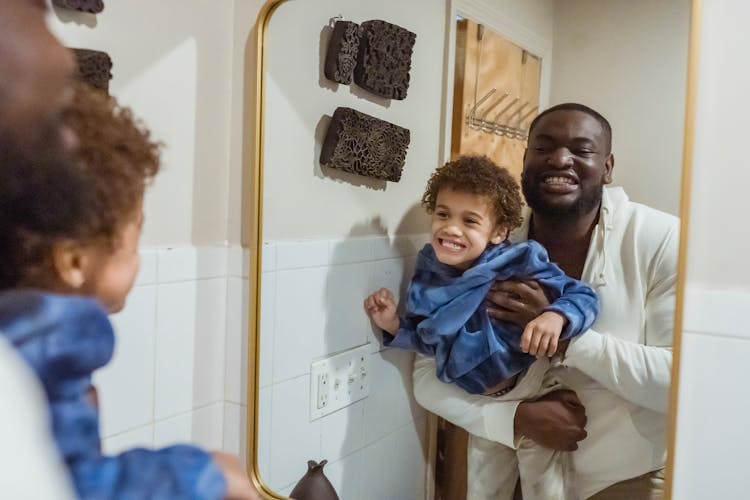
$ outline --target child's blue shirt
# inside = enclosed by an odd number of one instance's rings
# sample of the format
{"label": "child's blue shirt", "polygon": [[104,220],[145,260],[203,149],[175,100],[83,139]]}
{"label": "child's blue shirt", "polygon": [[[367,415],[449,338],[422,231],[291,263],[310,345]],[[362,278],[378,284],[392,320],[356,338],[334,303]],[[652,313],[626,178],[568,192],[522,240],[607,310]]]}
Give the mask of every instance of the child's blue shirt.
{"label": "child's blue shirt", "polygon": [[134,449],[115,456],[103,456],[100,449],[98,410],[89,393],[92,373],[110,362],[114,348],[114,333],[105,311],[95,299],[73,296],[63,296],[31,291],[13,291],[0,294],[0,334],[7,338],[33,369],[43,384],[48,399],[54,434],[59,450],[71,473],[78,495],[85,499],[133,499],[138,498],[161,499],[223,499],[226,492],[225,479],[209,454],[193,446],[179,445],[158,450]]}
{"label": "child's blue shirt", "polygon": [[405,312],[400,321],[400,328],[395,336],[384,332],[384,343],[391,346],[410,349],[435,358],[438,378],[444,382],[456,384],[468,392],[478,394],[485,393],[502,381],[522,372],[534,362],[534,357],[520,351],[520,338],[523,330],[513,324],[490,317],[482,304],[493,282],[512,278],[537,281],[545,288],[551,303],[545,310],[559,312],[569,320],[559,339],[565,340],[580,334],[590,328],[599,312],[599,304],[595,292],[585,284],[568,276],[556,265],[550,262],[546,250],[537,242],[530,240],[513,244],[507,242],[488,246],[472,267],[464,271],[439,262],[431,245],[427,244],[418,254],[415,272],[406,294]]}

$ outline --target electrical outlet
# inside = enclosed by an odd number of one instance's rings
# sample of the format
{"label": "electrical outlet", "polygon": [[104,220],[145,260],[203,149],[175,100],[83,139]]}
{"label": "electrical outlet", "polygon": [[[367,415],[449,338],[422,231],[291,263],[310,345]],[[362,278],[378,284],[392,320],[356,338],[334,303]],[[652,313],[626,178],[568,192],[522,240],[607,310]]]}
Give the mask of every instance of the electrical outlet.
{"label": "electrical outlet", "polygon": [[320,373],[317,378],[317,397],[316,399],[317,409],[322,409],[326,407],[328,403],[328,399],[329,395],[328,386],[329,377],[328,373]]}
{"label": "electrical outlet", "polygon": [[312,362],[310,376],[311,385],[310,406],[310,417],[311,421],[340,409],[366,397],[369,393],[370,345],[366,344],[361,346],[343,351]]}

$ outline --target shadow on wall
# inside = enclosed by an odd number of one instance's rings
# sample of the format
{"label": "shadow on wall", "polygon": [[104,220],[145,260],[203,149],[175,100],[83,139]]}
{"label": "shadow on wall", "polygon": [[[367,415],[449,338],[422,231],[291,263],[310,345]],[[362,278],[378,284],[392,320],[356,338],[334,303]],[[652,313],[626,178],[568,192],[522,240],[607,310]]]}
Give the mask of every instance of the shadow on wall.
{"label": "shadow on wall", "polygon": [[[394,235],[390,237],[379,216],[352,227],[348,236],[331,248],[331,264],[326,280],[326,301],[325,352],[331,353],[370,343],[370,396],[338,411],[346,413],[346,430],[342,431],[343,439],[335,443],[323,443],[322,449],[331,464],[328,468],[340,498],[364,498],[368,492],[378,491],[383,493],[383,478],[397,478],[395,471],[404,471],[402,478],[390,485],[389,498],[412,498],[424,483],[424,466],[427,449],[426,414],[415,402],[412,392],[412,352],[383,347],[381,332],[370,323],[363,308],[363,301],[368,294],[381,287],[389,287],[398,298],[404,293],[413,273],[416,255],[425,240],[425,235],[402,235],[400,231],[404,221],[425,215],[421,207],[415,205],[405,214]],[[352,258],[369,245],[369,260]],[[360,251],[351,251],[356,246]]]}

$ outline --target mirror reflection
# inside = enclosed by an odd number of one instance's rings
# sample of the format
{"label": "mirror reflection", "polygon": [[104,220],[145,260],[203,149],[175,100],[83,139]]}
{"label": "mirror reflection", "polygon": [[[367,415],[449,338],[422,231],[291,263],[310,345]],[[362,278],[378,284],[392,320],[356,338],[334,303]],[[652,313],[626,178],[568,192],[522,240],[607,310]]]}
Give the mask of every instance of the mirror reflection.
{"label": "mirror reflection", "polygon": [[[438,7],[427,1],[350,5],[344,1],[281,2],[263,25],[262,214],[258,349],[256,467],[267,487],[281,495],[291,495],[306,472],[325,477],[341,498],[659,498],[665,486],[666,436],[679,222],[678,216],[690,1],[640,2],[583,0],[482,3],[465,0]],[[382,19],[416,34],[406,99],[380,98],[355,83],[337,83],[326,78],[324,66],[336,16],[355,23]],[[409,130],[410,140],[400,181],[392,182],[354,174],[318,162],[335,109],[346,107]],[[500,195],[488,186],[521,186]]]}

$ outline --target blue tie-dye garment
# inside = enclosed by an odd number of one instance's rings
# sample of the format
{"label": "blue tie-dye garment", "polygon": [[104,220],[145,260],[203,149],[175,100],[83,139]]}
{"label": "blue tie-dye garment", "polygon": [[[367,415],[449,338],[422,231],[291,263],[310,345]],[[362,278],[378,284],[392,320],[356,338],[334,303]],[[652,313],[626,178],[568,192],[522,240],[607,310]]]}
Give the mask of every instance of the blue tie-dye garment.
{"label": "blue tie-dye garment", "polygon": [[400,329],[395,337],[384,331],[384,344],[414,350],[435,358],[438,378],[444,382],[454,383],[470,393],[482,394],[502,381],[520,373],[531,365],[536,358],[520,351],[521,329],[510,323],[491,318],[482,304],[493,282],[510,278],[537,280],[545,289],[552,303],[546,310],[559,312],[569,320],[560,338],[564,340],[585,332],[593,323],[599,311],[598,299],[594,291],[584,284],[567,276],[559,267],[549,261],[546,251],[538,242],[530,241],[513,244],[507,242],[489,246],[480,256],[474,266],[463,272],[438,261],[431,245],[426,245],[418,255],[415,273],[406,294],[405,313],[401,319]]}
{"label": "blue tie-dye garment", "polygon": [[69,468],[79,496],[86,499],[223,499],[226,491],[226,482],[209,454],[192,446],[178,445],[158,450],[134,449],[115,456],[101,455],[98,413],[95,402],[88,396],[93,371],[107,364],[113,355],[114,334],[106,313],[96,300],[82,297],[55,295],[32,291],[14,291],[0,294],[0,333],[11,342],[40,378],[48,397],[54,435],[60,451]]}

